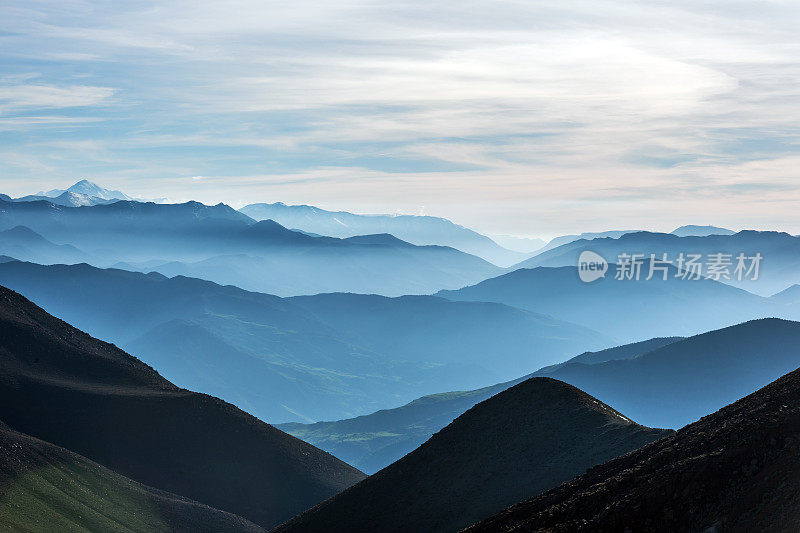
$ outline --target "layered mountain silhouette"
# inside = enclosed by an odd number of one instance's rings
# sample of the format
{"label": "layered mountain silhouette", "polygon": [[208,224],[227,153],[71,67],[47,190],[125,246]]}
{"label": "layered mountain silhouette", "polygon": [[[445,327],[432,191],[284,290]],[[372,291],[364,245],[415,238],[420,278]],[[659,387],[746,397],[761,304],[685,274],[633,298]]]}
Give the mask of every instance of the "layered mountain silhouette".
{"label": "layered mountain silhouette", "polygon": [[443,288],[457,288],[500,273],[501,269],[477,257],[444,246],[414,246],[386,235],[352,239],[316,237],[288,229],[273,221],[256,221],[225,205],[207,206],[197,202],[181,204],[156,204],[122,200],[111,204],[82,207],[64,207],[45,201],[21,202],[0,202],[0,229],[25,226],[53,242],[73,245],[95,257],[93,264],[107,266],[123,262],[130,268],[146,271],[158,271],[170,276],[187,275],[285,296],[340,291],[393,295],[430,293]]}
{"label": "layered mountain silhouette", "polygon": [[264,203],[253,204],[243,207],[240,211],[257,220],[273,220],[286,227],[316,234],[342,238],[371,234],[390,234],[410,243],[418,245],[438,245],[451,247],[482,258],[500,266],[509,266],[522,260],[529,254],[522,253],[505,248],[486,236],[440,217],[416,215],[363,215],[340,211],[334,212],[307,205],[289,205],[279,202],[270,204]]}
{"label": "layered mountain silhouette", "polygon": [[800,371],[794,371],[758,391],[664,438],[590,470],[585,474],[546,493],[514,506],[467,530],[471,532],[532,531],[616,532],[621,531],[669,531],[794,532],[800,528]]}
{"label": "layered mountain silhouette", "polygon": [[364,474],[314,447],[284,433],[218,399],[176,387],[140,361],[112,345],[95,339],[50,315],[15,292],[0,287],[0,419],[18,431],[67,449],[137,481],[244,517],[263,527],[270,527],[362,479]]}
{"label": "layered mountain silhouette", "polygon": [[341,294],[285,299],[186,277],[166,278],[158,273],[146,274],[80,265],[43,266],[18,262],[0,263],[0,282],[33,299],[58,316],[100,338],[111,340],[142,358],[180,386],[212,393],[272,422],[334,420],[368,413],[384,407],[401,405],[423,395],[450,389],[474,388],[510,379],[584,350],[608,347],[613,341],[599,333],[547,317],[497,304],[456,302],[429,296],[387,297]]}
{"label": "layered mountain silhouette", "polygon": [[295,518],[276,530],[280,532],[375,531],[389,532],[414,531],[455,531],[495,512],[511,502],[548,489],[601,462],[628,452],[672,432],[640,426],[618,412],[572,386],[547,378],[531,378],[471,408],[415,451],[358,484]]}
{"label": "layered mountain silhouette", "polygon": [[[672,234],[641,232],[628,233],[615,238],[580,239],[541,253],[512,267],[521,268],[576,266],[581,252],[590,250],[601,255],[610,263],[616,263],[620,254],[640,254],[647,260],[653,254],[660,260],[665,253],[669,261],[676,262],[682,252],[687,259],[691,253],[701,255],[700,263],[704,277],[709,274],[707,266],[714,254],[726,254],[728,278],[722,276],[717,280],[767,297],[800,281],[800,238],[787,233],[767,231],[742,231],[734,234],[715,234],[700,236],[680,236]],[[760,254],[762,258],[759,265],[758,279],[752,280],[753,274],[745,276],[746,270],[742,271],[742,281],[735,273],[739,253],[749,258]],[[747,260],[744,266],[749,269],[751,261]]]}
{"label": "layered mountain silhouette", "polygon": [[17,226],[0,232],[0,253],[27,261],[31,261],[44,264],[65,263],[75,263],[90,260],[90,256],[73,246],[68,244],[58,245],[51,242],[29,228],[22,226]]}
{"label": "layered mountain silhouette", "polygon": [[649,338],[679,335],[687,336],[756,318],[775,316],[793,317],[791,310],[775,302],[713,280],[685,280],[674,276],[676,270],[670,266],[666,281],[658,272],[647,282],[648,264],[643,265],[643,274],[640,280],[615,280],[613,272],[614,266],[610,264],[611,273],[591,283],[582,283],[578,276],[577,267],[570,267],[522,269],[454,291],[442,291],[437,294],[451,300],[495,302],[549,315],[603,332],[625,342],[638,341]]}
{"label": "layered mountain silhouette", "polygon": [[732,235],[736,233],[735,231],[723,228],[708,225],[704,226],[698,225],[684,225],[672,231],[671,233],[680,237],[694,236],[699,237],[703,237],[713,235]]}
{"label": "layered mountain silhouette", "polygon": [[603,401],[614,405],[627,414],[643,423],[660,427],[679,428],[748,394],[795,368],[800,360],[800,323],[777,319],[762,319],[733,326],[684,339],[653,350],[632,359],[618,360],[596,364],[570,363],[561,365],[546,375],[572,384]]}
{"label": "layered mountain silhouette", "polygon": [[263,532],[262,528],[238,516],[218,510],[177,495],[151,488],[131,480],[79,455],[62,448],[18,432],[0,422],[0,523],[6,531],[115,531],[123,529],[133,531],[209,532]]}
{"label": "layered mountain silhouette", "polygon": [[397,359],[431,361],[431,354],[439,354],[439,361],[456,361],[465,365],[480,365],[486,374],[499,374],[510,377],[539,368],[551,362],[562,361],[580,349],[569,352],[578,344],[594,348],[613,345],[612,340],[588,329],[541,314],[524,311],[501,304],[482,302],[455,302],[431,296],[407,296],[391,298],[339,293],[297,297],[287,299],[338,330],[352,332],[363,345]]}
{"label": "layered mountain silhouette", "polygon": [[780,304],[788,305],[792,306],[800,303],[800,284],[795,284],[770,297],[771,300]]}
{"label": "layered mountain silhouette", "polygon": [[545,376],[564,365],[573,362],[592,364],[613,360],[632,358],[676,341],[681,338],[660,338],[594,352],[585,352],[563,363],[544,368],[521,378],[474,390],[445,392],[422,397],[398,408],[380,410],[371,414],[344,420],[308,424],[294,423],[280,424],[279,428],[330,453],[365,472],[371,474],[389,465],[415,449],[444,427],[473,406],[531,377]]}
{"label": "layered mountain silhouette", "polygon": [[[613,230],[601,232],[586,232],[579,234],[572,234],[559,236],[552,239],[545,245],[536,251],[536,255],[543,253],[548,251],[576,241],[583,240],[589,241],[602,238],[611,238],[616,239],[626,234],[636,232],[641,230]],[[528,267],[524,262],[519,266]]]}
{"label": "layered mountain silhouette", "polygon": [[[540,369],[529,376],[545,376],[570,383],[649,426],[679,428],[755,390],[796,366],[800,360],[800,323],[766,318],[687,338],[661,338],[579,355],[563,363]],[[478,402],[490,397],[527,378],[522,378],[475,390],[450,392],[423,397],[399,408],[378,411],[369,415],[332,422],[280,425],[282,429],[311,443],[368,472],[377,471],[414,449],[451,420]]]}

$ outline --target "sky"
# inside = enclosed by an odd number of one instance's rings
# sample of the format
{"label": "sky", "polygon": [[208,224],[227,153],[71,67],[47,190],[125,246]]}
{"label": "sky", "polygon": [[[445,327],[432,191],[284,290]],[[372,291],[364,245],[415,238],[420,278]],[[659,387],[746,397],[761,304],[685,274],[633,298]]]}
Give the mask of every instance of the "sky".
{"label": "sky", "polygon": [[800,10],[799,1],[470,1],[358,0],[273,2],[5,0],[0,4],[0,192],[17,196],[69,185],[82,178],[134,195],[241,205],[279,201],[366,213],[408,213],[444,216],[484,232],[534,236],[616,229],[671,230],[682,224],[713,224],[732,228],[777,229],[800,234]]}

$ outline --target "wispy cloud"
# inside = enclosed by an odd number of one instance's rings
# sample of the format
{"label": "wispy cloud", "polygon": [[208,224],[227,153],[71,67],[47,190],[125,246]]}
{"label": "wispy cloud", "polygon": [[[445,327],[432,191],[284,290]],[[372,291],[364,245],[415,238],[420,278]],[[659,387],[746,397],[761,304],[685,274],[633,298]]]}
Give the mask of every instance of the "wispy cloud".
{"label": "wispy cloud", "polygon": [[45,109],[95,106],[106,102],[114,93],[114,88],[97,86],[75,85],[56,86],[52,85],[27,83],[23,84],[5,85],[0,84],[0,114],[11,110],[28,109]]}

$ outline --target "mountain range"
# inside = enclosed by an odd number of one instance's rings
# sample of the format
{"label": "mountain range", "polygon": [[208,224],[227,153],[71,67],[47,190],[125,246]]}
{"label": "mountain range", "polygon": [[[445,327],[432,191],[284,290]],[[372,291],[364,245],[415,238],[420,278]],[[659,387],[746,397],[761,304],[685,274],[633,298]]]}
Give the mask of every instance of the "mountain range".
{"label": "mountain range", "polygon": [[37,195],[31,195],[13,199],[9,197],[6,201],[21,202],[26,202],[45,201],[57,205],[69,207],[74,207],[98,205],[112,203],[118,201],[118,199],[106,199],[79,193],[65,191],[55,196]]}
{"label": "mountain range", "polygon": [[55,189],[13,199],[6,195],[0,195],[0,198],[10,202],[22,202],[45,201],[58,205],[72,207],[99,205],[111,203],[122,200],[130,201],[134,200],[143,202],[152,201],[160,202],[164,200],[137,200],[117,190],[109,190],[87,180],[83,179],[66,189]]}
{"label": "mountain range", "polygon": [[519,531],[542,532],[564,531],[585,532],[652,531],[722,531],[741,532],[764,531],[787,532],[800,530],[800,371],[796,370],[738,401],[666,437],[590,470],[585,474],[546,493],[513,506],[467,530],[471,533]]}
{"label": "mountain range", "polygon": [[[556,237],[534,251],[536,256],[549,250],[581,240],[588,241],[605,238],[618,239],[624,235],[628,234],[641,232],[643,230],[613,230],[601,232],[586,232],[579,234],[571,234]],[[714,226],[684,225],[669,233],[680,237],[695,236],[701,237],[713,235],[730,235],[735,233],[734,231]]]}
{"label": "mountain range", "polygon": [[389,234],[415,245],[433,245],[448,246],[482,258],[499,266],[505,267],[517,263],[525,258],[527,254],[507,249],[488,237],[443,218],[419,215],[361,215],[342,211],[334,212],[307,205],[288,205],[279,202],[271,204],[265,203],[250,204],[239,210],[255,220],[273,220],[286,227],[320,235],[343,238],[373,234]]}
{"label": "mountain range", "polygon": [[633,358],[682,338],[658,338],[594,352],[585,352],[563,363],[543,368],[531,374],[506,382],[473,390],[444,392],[419,398],[403,406],[392,409],[383,409],[370,414],[348,419],[330,422],[318,422],[310,424],[288,423],[276,426],[281,429],[334,455],[368,474],[373,474],[412,451],[473,406],[531,377],[546,377],[557,368],[570,363],[594,364],[606,361]]}
{"label": "mountain range", "polygon": [[547,490],[599,463],[628,452],[672,432],[640,426],[615,410],[573,387],[550,378],[530,378],[474,406],[417,449],[388,467],[281,526],[276,532],[377,531],[386,532],[424,531],[433,532],[456,531],[525,497]]}
{"label": "mountain range", "polygon": [[720,329],[675,342],[630,359],[617,360],[591,365],[580,363],[567,363],[548,373],[550,377],[568,382],[607,403],[612,404],[630,416],[646,424],[660,427],[679,428],[728,404],[765,385],[797,367],[800,357],[800,323],[777,319],[762,319]]}
{"label": "mountain range", "polygon": [[63,207],[45,201],[27,202],[0,202],[0,230],[23,225],[51,242],[73,245],[88,254],[93,264],[101,266],[123,263],[127,268],[202,277],[217,282],[280,295],[292,295],[339,291],[393,295],[430,293],[443,288],[456,288],[502,272],[499,268],[477,257],[443,246],[415,246],[388,235],[363,236],[344,239],[311,236],[287,229],[272,221],[256,222],[226,205],[206,206],[197,202],[182,204],[156,204],[121,200],[111,204],[82,207]]}
{"label": "mountain range", "polygon": [[106,189],[96,184],[85,179],[82,179],[77,182],[65,190],[57,189],[53,189],[47,192],[41,191],[37,195],[51,198],[59,196],[65,193],[73,193],[108,201],[123,200],[135,200],[121,191]]}
{"label": "mountain range", "polygon": [[[800,527],[800,394],[800,261],[800,237],[773,231],[734,231],[715,226],[685,225],[667,234],[637,230],[563,235],[550,241],[486,235],[435,216],[363,215],[302,205],[252,204],[240,210],[227,206],[140,200],[82,179],[73,186],[16,198],[0,194],[0,529],[32,531],[458,531],[793,531]],[[620,280],[626,254],[638,257],[640,274]],[[734,269],[739,255],[760,261],[739,280]],[[699,257],[698,280],[685,273],[682,257]],[[715,255],[727,270],[716,276],[710,265]]]}
{"label": "mountain range", "polygon": [[[582,325],[611,336],[622,342],[634,342],[654,337],[687,336],[756,318],[776,316],[791,318],[793,311],[777,302],[713,280],[685,280],[675,276],[675,267],[668,267],[666,281],[658,273],[650,280],[645,280],[648,266],[645,262],[642,279],[616,280],[611,273],[591,283],[581,282],[576,266],[521,269],[458,290],[438,292],[439,296],[457,301],[477,301],[501,303],[514,307],[548,315]],[[614,264],[608,267],[613,272]]]}
{"label": "mountain range", "polygon": [[[0,418],[14,430],[70,450],[134,480],[239,515],[263,527],[270,528],[365,477],[360,471],[216,398],[176,387],[148,366],[113,345],[97,340],[48,314],[17,293],[0,286]],[[12,472],[4,482],[25,481]],[[98,475],[113,485],[119,483],[101,471]],[[138,498],[143,496],[141,487],[127,494]],[[45,478],[27,480],[39,484]]]}
{"label": "mountain range", "polygon": [[[641,258],[648,260],[653,255],[660,261],[665,253],[669,262],[676,264],[681,253],[687,259],[692,253],[700,256],[699,266],[702,276],[710,275],[708,265],[715,254],[725,254],[723,261],[727,263],[725,271],[717,280],[767,297],[800,281],[800,238],[787,233],[764,231],[741,231],[734,234],[719,234],[681,237],[673,234],[642,232],[627,233],[617,238],[597,238],[592,240],[580,239],[541,253],[512,267],[516,268],[576,266],[581,253],[588,250],[597,253],[610,263],[618,263],[621,254],[640,254]],[[742,280],[738,279],[735,270],[738,264],[737,258],[741,253],[747,258],[761,256],[756,280],[754,272],[748,275],[743,271]],[[752,261],[747,259],[744,266],[749,269]]]}
{"label": "mountain range", "polygon": [[325,450],[368,473],[380,470],[416,448],[455,418],[474,405],[531,377],[549,377],[572,384],[650,426],[679,428],[755,390],[785,373],[800,361],[800,323],[783,320],[768,319],[745,323],[687,338],[658,338],[595,352],[588,352],[514,380],[474,390],[455,391],[425,396],[398,408],[380,410],[368,415],[336,421],[308,424],[290,423],[279,425],[281,429]]}
{"label": "mountain range", "polygon": [[614,341],[594,331],[538,314],[491,303],[454,302],[431,296],[384,297],[372,295],[333,294],[286,299],[195,279],[73,265],[44,266],[12,261],[0,264],[0,282],[45,306],[49,311],[92,334],[121,345],[183,387],[212,393],[271,422],[334,420],[368,413],[384,407],[401,405],[420,396],[449,389],[472,388],[512,378],[586,350],[611,346]]}
{"label": "mountain range", "polygon": [[60,245],[53,243],[25,226],[17,226],[9,229],[0,231],[0,249],[5,254],[24,261],[32,261],[43,264],[72,263],[87,261],[92,259],[89,255],[69,244]]}

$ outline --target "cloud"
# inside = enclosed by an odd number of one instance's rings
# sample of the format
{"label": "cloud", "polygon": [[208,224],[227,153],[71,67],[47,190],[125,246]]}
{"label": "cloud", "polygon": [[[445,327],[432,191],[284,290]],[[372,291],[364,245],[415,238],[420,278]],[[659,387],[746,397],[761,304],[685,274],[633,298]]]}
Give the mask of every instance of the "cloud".
{"label": "cloud", "polygon": [[0,111],[5,111],[19,109],[45,109],[93,106],[105,103],[114,93],[114,89],[109,87],[78,85],[57,86],[41,84],[19,84],[13,85],[0,86]]}
{"label": "cloud", "polygon": [[[685,208],[669,210],[668,200],[679,198],[688,207],[710,211],[704,218],[743,216],[739,203],[748,198],[751,211],[764,199],[771,207],[744,219],[761,224],[787,219],[800,192],[783,186],[797,177],[788,162],[796,153],[800,131],[795,115],[800,103],[800,42],[796,30],[800,12],[797,2],[687,1],[649,3],[630,0],[497,2],[455,2],[298,1],[290,3],[133,0],[122,4],[91,0],[39,1],[8,0],[0,8],[0,55],[6,60],[0,91],[0,133],[9,153],[41,162],[56,176],[86,175],[144,196],[201,197],[215,202],[257,196],[364,211],[427,211],[500,233],[537,234],[650,224],[680,225]],[[102,141],[102,149],[84,150],[46,143],[61,139],[67,126],[76,141]],[[33,169],[17,165],[4,180],[18,187],[32,176]]]}

